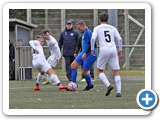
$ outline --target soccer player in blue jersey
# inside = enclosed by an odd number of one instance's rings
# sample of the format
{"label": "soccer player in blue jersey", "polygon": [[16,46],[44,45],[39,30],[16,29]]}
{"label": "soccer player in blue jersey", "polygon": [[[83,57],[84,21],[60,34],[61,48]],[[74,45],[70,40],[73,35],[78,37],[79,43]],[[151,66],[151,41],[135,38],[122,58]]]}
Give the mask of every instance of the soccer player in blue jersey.
{"label": "soccer player in blue jersey", "polygon": [[78,29],[81,33],[82,31],[82,49],[81,53],[77,56],[73,62],[72,61],[71,67],[72,73],[71,71],[72,82],[75,82],[76,83],[77,72],[77,68],[80,64],[82,67],[82,73],[86,80],[87,84],[87,85],[83,90],[83,91],[87,91],[93,88],[94,87],[91,81],[91,77],[88,73],[88,72],[91,68],[93,64],[97,59],[97,55],[96,48],[94,48],[94,55],[91,54],[91,47],[90,43],[92,35],[92,34],[91,30],[87,27],[85,22],[82,20],[81,20],[76,23],[77,30]]}

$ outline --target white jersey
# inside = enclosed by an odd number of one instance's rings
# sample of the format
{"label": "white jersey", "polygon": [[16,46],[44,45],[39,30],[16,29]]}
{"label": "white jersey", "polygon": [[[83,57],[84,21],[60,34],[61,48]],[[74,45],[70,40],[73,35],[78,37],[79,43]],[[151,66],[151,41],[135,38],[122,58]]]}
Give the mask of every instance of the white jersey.
{"label": "white jersey", "polygon": [[51,54],[53,56],[58,60],[61,58],[61,54],[60,49],[58,45],[58,43],[55,38],[50,35],[50,36],[49,40],[46,40],[48,46]]}
{"label": "white jersey", "polygon": [[[33,41],[29,41],[30,46],[32,47],[31,51],[33,59],[33,60],[38,58],[42,58],[46,59],[45,55],[44,54],[43,48],[40,44],[40,42],[36,40],[31,40]],[[34,50],[35,49],[37,49],[39,52],[39,54],[36,54]]]}
{"label": "white jersey", "polygon": [[[33,41],[29,41],[29,43],[32,48],[31,50],[33,58],[32,60],[32,64],[34,68],[35,68],[40,72],[47,72],[51,67],[46,60],[46,58],[43,51],[43,47],[41,46],[39,41],[35,40]],[[35,49],[37,49],[39,52],[37,55],[34,50]]]}
{"label": "white jersey", "polygon": [[[92,35],[92,40],[96,40],[97,37],[99,41],[99,44],[100,50],[105,50],[111,47],[115,47],[116,49],[115,39],[116,37],[116,40],[121,41],[122,39],[118,32],[116,28],[110,25],[106,24],[101,24],[94,28]],[[91,44],[91,48],[93,51],[94,46],[94,42],[96,41],[90,41],[92,42]]]}

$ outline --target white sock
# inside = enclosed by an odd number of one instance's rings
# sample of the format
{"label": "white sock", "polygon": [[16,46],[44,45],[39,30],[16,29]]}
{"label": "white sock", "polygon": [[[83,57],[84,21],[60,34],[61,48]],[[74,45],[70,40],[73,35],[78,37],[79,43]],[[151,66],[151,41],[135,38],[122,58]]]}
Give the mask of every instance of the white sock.
{"label": "white sock", "polygon": [[117,91],[117,93],[121,93],[121,78],[118,74],[118,76],[115,76],[115,80]]}
{"label": "white sock", "polygon": [[51,80],[50,76],[47,74],[46,75],[47,82],[50,82]]}
{"label": "white sock", "polygon": [[41,75],[40,73],[37,75],[37,79],[36,83],[40,84],[41,81],[44,75]]}
{"label": "white sock", "polygon": [[100,73],[99,76],[99,77],[105,85],[105,86],[109,87],[110,85],[110,84],[105,74],[104,73]]}
{"label": "white sock", "polygon": [[59,84],[61,83],[58,77],[56,76],[58,75],[51,75],[50,78],[54,83]]}

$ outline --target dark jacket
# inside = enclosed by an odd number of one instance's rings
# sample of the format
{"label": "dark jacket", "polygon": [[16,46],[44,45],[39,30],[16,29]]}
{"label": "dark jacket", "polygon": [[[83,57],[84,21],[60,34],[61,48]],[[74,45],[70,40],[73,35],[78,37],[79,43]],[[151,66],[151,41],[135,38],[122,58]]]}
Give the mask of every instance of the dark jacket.
{"label": "dark jacket", "polygon": [[60,35],[60,37],[58,42],[60,49],[60,51],[63,45],[63,56],[74,56],[74,51],[75,53],[76,46],[78,39],[79,35],[77,31],[72,28],[73,29],[69,30],[66,29],[63,31],[62,32]]}
{"label": "dark jacket", "polygon": [[15,59],[15,50],[14,46],[10,43],[9,48],[9,61],[13,61],[11,60]]}
{"label": "dark jacket", "polygon": [[[77,53],[81,52],[82,48],[81,44],[82,40],[82,34],[81,34],[78,39],[76,47],[75,54],[79,54]],[[91,47],[88,48],[90,49],[85,52],[88,53],[90,51]],[[95,48],[97,48],[96,41],[95,43]]]}
{"label": "dark jacket", "polygon": [[82,38],[82,34],[81,34],[78,39],[76,46],[75,54],[79,54],[77,53],[81,52],[82,46],[81,47]]}

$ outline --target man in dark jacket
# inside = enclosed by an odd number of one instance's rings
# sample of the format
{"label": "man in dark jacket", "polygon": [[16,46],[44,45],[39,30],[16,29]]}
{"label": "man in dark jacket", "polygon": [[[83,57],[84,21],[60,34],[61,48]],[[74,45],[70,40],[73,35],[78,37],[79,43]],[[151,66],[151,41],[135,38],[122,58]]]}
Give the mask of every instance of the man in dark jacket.
{"label": "man in dark jacket", "polygon": [[[82,39],[82,35],[80,35],[77,42],[76,49],[74,55],[75,58],[77,56],[80,51],[81,53],[82,46],[81,45]],[[94,70],[93,65],[90,70],[90,74],[93,81],[94,79]],[[81,82],[84,82],[85,80],[84,76],[82,74],[81,77],[82,75]],[[96,44],[95,43],[95,45],[96,45]]]}
{"label": "man in dark jacket", "polygon": [[78,40],[79,35],[77,31],[74,28],[73,30],[73,25],[71,21],[67,21],[66,23],[66,27],[64,31],[61,32],[58,44],[59,44],[60,49],[60,51],[63,45],[63,56],[65,59],[65,65],[66,75],[69,81],[71,81],[71,68],[70,66],[71,64],[74,60],[74,53],[76,48],[76,44]]}
{"label": "man in dark jacket", "polygon": [[15,49],[13,45],[11,43],[9,39],[9,80],[14,80],[15,78]]}

